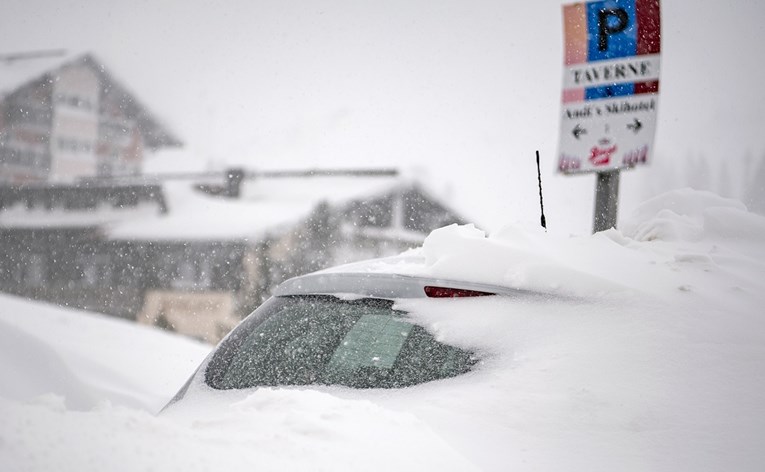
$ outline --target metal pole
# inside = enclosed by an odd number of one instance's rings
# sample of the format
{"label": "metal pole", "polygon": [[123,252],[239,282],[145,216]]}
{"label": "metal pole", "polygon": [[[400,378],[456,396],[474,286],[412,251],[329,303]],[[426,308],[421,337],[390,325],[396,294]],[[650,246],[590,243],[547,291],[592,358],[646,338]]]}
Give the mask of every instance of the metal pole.
{"label": "metal pole", "polygon": [[613,171],[597,173],[595,204],[595,208],[593,222],[593,233],[616,227],[618,207],[618,194],[619,180],[620,174],[618,169]]}

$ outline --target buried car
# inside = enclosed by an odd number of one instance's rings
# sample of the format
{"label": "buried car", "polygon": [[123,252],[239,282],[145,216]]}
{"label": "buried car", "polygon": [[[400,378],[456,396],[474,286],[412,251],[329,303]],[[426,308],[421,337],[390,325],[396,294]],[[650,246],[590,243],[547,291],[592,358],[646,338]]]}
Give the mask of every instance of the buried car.
{"label": "buried car", "polygon": [[[739,209],[719,206],[712,213],[706,200],[691,199],[687,206],[712,221],[686,233],[690,218],[663,210],[689,199],[672,193],[671,204],[657,205],[660,217],[648,217],[635,240],[613,230],[586,238],[536,237],[512,228],[488,238],[470,227],[437,229],[407,260],[399,258],[324,271],[287,281],[208,356],[167,410],[167,414],[207,433],[210,428],[226,425],[225,443],[241,439],[248,449],[264,442],[278,454],[286,440],[298,458],[304,450],[334,444],[326,457],[326,471],[355,451],[360,461],[345,469],[365,470],[445,470],[428,461],[443,456],[422,444],[439,444],[483,470],[668,470],[749,470],[761,469],[763,343],[762,314],[761,220],[746,219]],[[717,224],[725,214],[730,221],[748,221],[752,240],[728,237],[728,226]],[[423,460],[397,469],[385,460]],[[449,454],[452,470],[467,470]]]}
{"label": "buried car", "polygon": [[522,291],[504,287],[460,281],[397,274],[358,271],[363,264],[349,264],[350,271],[344,272],[342,268],[319,272],[290,279],[277,287],[273,296],[239,324],[216,348],[167,406],[182,401],[192,387],[217,390],[236,390],[265,387],[321,385],[349,387],[355,389],[395,389],[458,376],[472,370],[480,362],[480,355],[475,351],[443,342],[409,317],[406,311],[396,306],[396,301],[408,299],[434,299],[480,297],[496,295],[519,295]]}

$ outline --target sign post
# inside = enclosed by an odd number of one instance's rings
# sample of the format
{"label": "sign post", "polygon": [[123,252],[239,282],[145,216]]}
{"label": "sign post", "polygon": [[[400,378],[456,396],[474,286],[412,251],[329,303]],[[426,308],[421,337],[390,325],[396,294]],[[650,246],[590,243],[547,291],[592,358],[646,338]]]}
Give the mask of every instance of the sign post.
{"label": "sign post", "polygon": [[601,0],[563,6],[565,52],[558,171],[565,174],[597,173],[597,178],[593,232],[615,227],[617,218],[619,170],[647,164],[652,154],[658,104],[660,58],[660,15],[659,0]]}
{"label": "sign post", "polygon": [[593,222],[593,233],[616,227],[617,218],[618,204],[619,170],[606,172],[598,172],[596,184],[595,207]]}

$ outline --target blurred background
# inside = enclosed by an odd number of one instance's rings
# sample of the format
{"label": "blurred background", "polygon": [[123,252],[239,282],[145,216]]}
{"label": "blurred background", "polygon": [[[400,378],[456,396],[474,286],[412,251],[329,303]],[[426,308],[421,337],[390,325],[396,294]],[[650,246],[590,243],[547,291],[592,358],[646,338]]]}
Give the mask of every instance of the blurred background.
{"label": "blurred background", "polygon": [[[183,153],[169,168],[211,169],[240,163],[254,168],[396,166],[414,171],[482,227],[493,229],[509,222],[536,222],[534,150],[541,150],[551,229],[586,233],[590,228],[594,178],[555,176],[562,53],[561,2],[443,1],[206,2],[182,1],[121,3],[90,1],[68,2],[9,0],[0,21],[4,53],[64,47],[69,52],[94,52],[110,71],[184,141]],[[662,1],[662,78],[656,154],[650,167],[624,174],[622,215],[634,204],[664,189],[692,185],[744,200],[751,179],[765,155],[765,93],[762,88],[765,77],[760,48],[765,40],[765,5],[750,0],[684,2]]]}

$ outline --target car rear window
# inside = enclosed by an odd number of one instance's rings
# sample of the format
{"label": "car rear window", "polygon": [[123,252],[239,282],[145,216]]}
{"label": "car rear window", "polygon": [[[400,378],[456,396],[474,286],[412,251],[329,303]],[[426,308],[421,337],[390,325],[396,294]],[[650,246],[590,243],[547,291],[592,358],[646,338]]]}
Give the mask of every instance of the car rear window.
{"label": "car rear window", "polygon": [[328,296],[274,297],[251,315],[222,342],[208,365],[205,376],[207,384],[217,389],[239,389],[260,386],[305,385],[317,384],[345,386],[355,388],[399,388],[459,375],[468,371],[478,361],[472,352],[439,342],[422,327],[408,319],[405,312],[393,309],[391,301],[378,299],[344,300]]}

